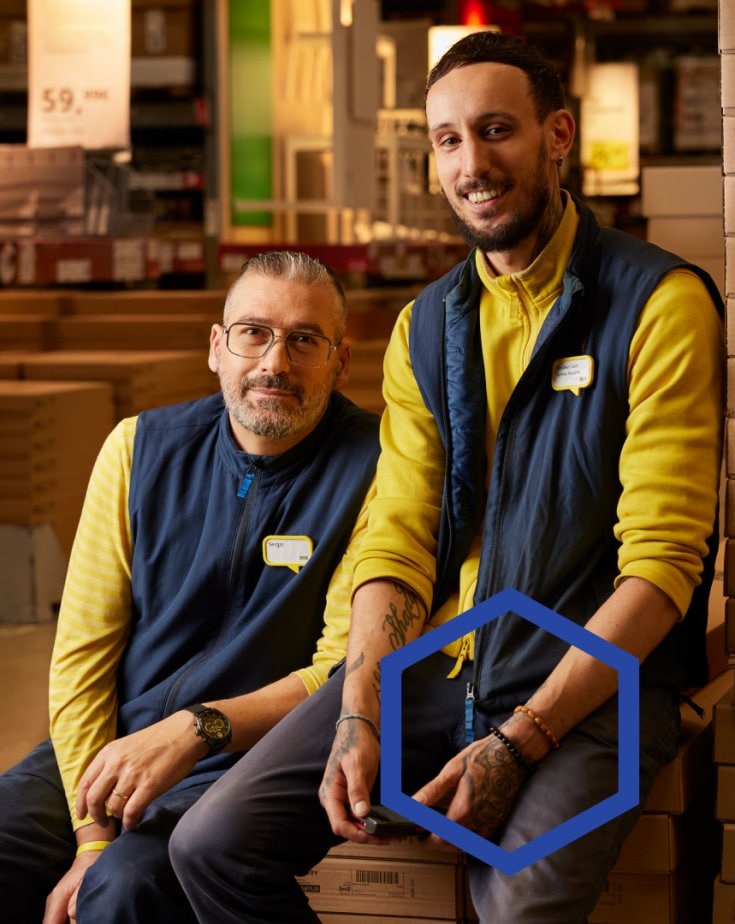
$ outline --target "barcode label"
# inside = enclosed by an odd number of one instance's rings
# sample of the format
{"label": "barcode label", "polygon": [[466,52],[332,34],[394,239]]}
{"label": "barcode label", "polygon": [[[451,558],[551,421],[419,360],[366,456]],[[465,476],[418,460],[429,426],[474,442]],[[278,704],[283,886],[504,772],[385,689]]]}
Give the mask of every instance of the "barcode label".
{"label": "barcode label", "polygon": [[359,884],[372,884],[399,885],[401,880],[401,874],[397,872],[393,872],[382,870],[355,870],[355,876],[354,881]]}

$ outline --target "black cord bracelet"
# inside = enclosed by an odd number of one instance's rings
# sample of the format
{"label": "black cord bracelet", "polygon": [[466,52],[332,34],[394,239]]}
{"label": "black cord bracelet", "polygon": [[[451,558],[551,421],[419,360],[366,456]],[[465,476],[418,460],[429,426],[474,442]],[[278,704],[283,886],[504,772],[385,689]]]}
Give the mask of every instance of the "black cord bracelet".
{"label": "black cord bracelet", "polygon": [[488,730],[489,734],[494,736],[500,740],[519,766],[527,773],[533,773],[536,768],[536,764],[527,760],[505,734],[501,732],[496,726],[490,726]]}

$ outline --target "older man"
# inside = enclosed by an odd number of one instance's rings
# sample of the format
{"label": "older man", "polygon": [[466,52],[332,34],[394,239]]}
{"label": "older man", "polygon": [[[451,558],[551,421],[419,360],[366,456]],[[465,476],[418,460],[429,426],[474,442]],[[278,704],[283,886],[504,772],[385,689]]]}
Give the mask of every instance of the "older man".
{"label": "older man", "polygon": [[120,423],[106,441],[93,472],[70,563],[61,608],[50,678],[51,739],[0,778],[0,904],[5,921],[27,924],[43,919],[46,924],[118,922],[183,922],[194,918],[167,861],[168,836],[176,821],[226,769],[298,702],[321,685],[344,652],[351,573],[349,543],[364,525],[358,517],[372,478],[378,449],[377,420],[337,393],[349,375],[350,347],[345,339],[346,303],[340,283],[323,264],[300,253],[272,252],[251,258],[227,295],[223,324],[212,325],[208,365],[220,378],[222,395],[149,411]]}

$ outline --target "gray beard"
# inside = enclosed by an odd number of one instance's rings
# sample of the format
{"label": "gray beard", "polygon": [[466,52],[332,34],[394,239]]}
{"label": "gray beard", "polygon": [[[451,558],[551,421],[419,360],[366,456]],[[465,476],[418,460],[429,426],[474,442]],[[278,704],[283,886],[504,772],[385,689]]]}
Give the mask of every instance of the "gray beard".
{"label": "gray beard", "polygon": [[260,401],[256,406],[247,404],[245,400],[248,388],[243,382],[227,384],[221,381],[225,404],[229,413],[245,430],[257,436],[278,439],[297,435],[315,425],[325,412],[333,386],[334,379],[328,380],[320,390],[308,397],[302,388],[294,385],[282,376],[261,376],[250,380],[249,386],[272,387],[287,389],[298,398],[299,404],[294,407],[284,408],[282,402],[276,399]]}

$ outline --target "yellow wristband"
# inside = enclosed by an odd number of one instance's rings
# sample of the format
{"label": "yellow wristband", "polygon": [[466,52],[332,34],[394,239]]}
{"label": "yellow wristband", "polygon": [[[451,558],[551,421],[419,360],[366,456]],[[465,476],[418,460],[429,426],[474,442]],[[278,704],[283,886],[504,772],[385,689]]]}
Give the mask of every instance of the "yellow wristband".
{"label": "yellow wristband", "polygon": [[95,841],[90,841],[82,843],[77,847],[76,856],[78,856],[85,852],[94,851],[102,851],[113,841],[101,840],[97,840]]}

